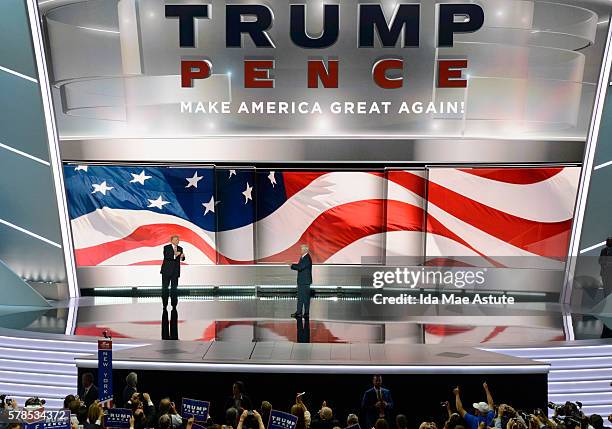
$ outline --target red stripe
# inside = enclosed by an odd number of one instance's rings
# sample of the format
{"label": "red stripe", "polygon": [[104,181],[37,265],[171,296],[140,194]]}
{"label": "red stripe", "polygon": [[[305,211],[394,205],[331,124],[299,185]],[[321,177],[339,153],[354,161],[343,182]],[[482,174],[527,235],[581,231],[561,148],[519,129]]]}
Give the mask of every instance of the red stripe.
{"label": "red stripe", "polygon": [[431,335],[440,336],[449,336],[453,335],[460,334],[474,330],[474,327],[461,326],[445,325],[425,324],[424,328],[425,332]]}
{"label": "red stripe", "polygon": [[[428,201],[435,205],[449,214],[507,243],[537,255],[563,260],[566,254],[572,220],[570,219],[559,222],[541,222],[525,219],[502,211],[473,200],[435,183],[429,182]],[[436,231],[435,227],[432,231]]]}
{"label": "red stripe", "polygon": [[[427,219],[427,233],[430,233],[442,236],[450,239],[458,243],[459,243],[473,251],[482,257],[491,264],[496,267],[504,267],[503,265],[478,250],[471,245],[461,237],[449,229],[439,221],[435,218],[432,215],[428,214]],[[442,255],[445,256],[464,256],[462,255]]]}
{"label": "red stripe", "polygon": [[488,179],[506,183],[527,185],[541,182],[553,177],[563,171],[563,167],[557,168],[486,168],[464,169],[457,169],[461,172]]}
{"label": "red stripe", "polygon": [[155,247],[168,242],[168,238],[172,235],[179,235],[182,240],[192,244],[200,250],[213,261],[215,261],[217,252],[201,237],[189,228],[180,225],[168,224],[152,224],[141,226],[137,228],[130,234],[124,238],[85,248],[75,250],[77,266],[94,266],[118,254],[134,249],[144,247]]}
{"label": "red stripe", "polygon": [[258,260],[262,262],[287,262],[297,260],[300,255],[300,244],[307,243],[314,263],[322,263],[338,251],[357,240],[366,236],[382,232],[383,228],[383,208],[384,200],[380,199],[353,202],[336,206],[320,214],[293,245],[281,252]]}
{"label": "red stripe", "polygon": [[[262,259],[258,262],[284,262],[295,261],[299,255],[299,245],[304,242],[309,243],[314,263],[322,263],[343,248],[361,238],[386,231],[422,231],[424,212],[421,208],[395,200],[387,200],[387,215],[386,228],[383,227],[382,216],[382,206],[386,200],[365,200],[338,206],[321,213],[311,224],[297,242],[284,251]],[[214,261],[215,251],[206,241],[189,229],[178,225],[154,224],[139,227],[126,238],[87,248],[77,250],[77,262],[80,266],[97,264],[119,253],[139,247],[154,247],[166,242],[168,236],[176,233],[180,235],[183,241],[189,242]],[[481,252],[474,248],[431,216],[430,215],[428,232],[433,232],[458,242],[485,257]],[[226,264],[250,264],[254,261],[236,261],[219,254],[219,260]],[[132,265],[161,265],[161,260],[139,261]],[[492,259],[491,264],[497,264]]]}
{"label": "red stripe", "polygon": [[340,171],[286,171],[282,173],[286,197],[288,199],[309,185],[315,180],[324,175],[333,173],[340,174],[356,173],[365,174],[371,174],[376,176],[383,177],[384,173],[381,171],[364,171],[358,172]]}
{"label": "red stripe", "polygon": [[313,171],[307,172],[291,171],[287,171],[282,173],[283,177],[283,181],[285,189],[286,197],[288,199],[307,186],[313,181],[319,177],[329,173],[329,171]]}
{"label": "red stripe", "polygon": [[387,179],[411,191],[420,197],[425,198],[426,192],[427,181],[422,177],[418,175],[414,172],[406,171],[387,171]]}

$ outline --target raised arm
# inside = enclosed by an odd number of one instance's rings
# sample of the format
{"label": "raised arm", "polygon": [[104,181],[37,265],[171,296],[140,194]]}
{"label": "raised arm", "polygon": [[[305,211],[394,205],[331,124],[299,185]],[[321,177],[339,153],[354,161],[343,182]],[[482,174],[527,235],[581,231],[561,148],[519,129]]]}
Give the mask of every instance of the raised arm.
{"label": "raised arm", "polygon": [[485,381],[483,384],[483,387],[485,391],[487,402],[490,409],[491,410],[495,409],[494,408],[494,403],[493,398],[488,387],[488,385]]}
{"label": "raised arm", "polygon": [[462,416],[460,417],[464,417],[467,412],[466,411],[463,407],[460,397],[460,390],[458,386],[453,390],[453,392],[455,396],[455,401],[457,412]]}

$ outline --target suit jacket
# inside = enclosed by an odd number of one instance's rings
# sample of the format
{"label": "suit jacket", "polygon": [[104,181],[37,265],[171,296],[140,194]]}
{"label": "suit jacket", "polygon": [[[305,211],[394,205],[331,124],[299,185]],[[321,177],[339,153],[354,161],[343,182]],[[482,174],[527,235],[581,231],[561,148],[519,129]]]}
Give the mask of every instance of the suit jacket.
{"label": "suit jacket", "polygon": [[308,252],[307,254],[301,257],[298,263],[291,265],[291,269],[297,271],[297,285],[312,285],[312,261]]}
{"label": "suit jacket", "polygon": [[329,420],[322,420],[318,414],[313,417],[310,425],[310,429],[332,429],[335,427],[340,427],[340,423],[337,419],[333,418]]}
{"label": "suit jacket", "polygon": [[[247,395],[243,394],[242,393],[240,401],[239,399],[240,404],[240,408],[243,410],[252,410],[252,403],[250,399]],[[227,399],[225,405],[225,410],[226,410],[233,407],[235,408],[236,404],[235,398],[232,396],[228,398]],[[241,412],[240,409],[239,412]]]}
{"label": "suit jacket", "polygon": [[163,251],[164,257],[161,267],[160,273],[165,276],[170,277],[180,277],[180,262],[185,260],[184,254],[182,254],[183,250],[182,246],[177,246],[177,251],[181,252],[181,258],[174,258],[174,252],[172,244],[169,244],[164,247]]}
{"label": "suit jacket", "polygon": [[[366,428],[372,428],[379,417],[379,411],[376,407],[376,403],[378,402],[378,398],[374,386],[364,393],[361,406],[365,418]],[[388,419],[390,417],[390,413],[393,408],[393,402],[390,390],[385,388],[381,387],[381,392],[382,400],[387,403],[385,410],[385,415]]]}
{"label": "suit jacket", "polygon": [[96,386],[92,384],[89,389],[86,395],[85,392],[84,394],[85,390],[82,386],[79,392],[79,396],[80,398],[85,404],[88,407],[98,399],[98,390]]}
{"label": "suit jacket", "polygon": [[607,246],[602,249],[599,257],[598,262],[601,268],[600,273],[600,275],[604,275],[605,271],[608,270],[612,269],[612,248]]}

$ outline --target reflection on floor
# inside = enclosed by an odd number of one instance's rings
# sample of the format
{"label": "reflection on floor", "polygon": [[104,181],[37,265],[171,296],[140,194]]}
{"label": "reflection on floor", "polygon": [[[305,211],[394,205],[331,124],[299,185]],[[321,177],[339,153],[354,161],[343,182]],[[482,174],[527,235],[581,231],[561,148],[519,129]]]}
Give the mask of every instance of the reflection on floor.
{"label": "reflection on floor", "polygon": [[[328,343],[395,343],[418,344],[522,344],[566,339],[565,328],[570,318],[558,305],[542,303],[525,303],[503,306],[398,305],[394,306],[372,306],[370,301],[355,299],[314,299],[311,308],[311,320],[297,321],[288,317],[295,307],[295,300],[248,297],[211,298],[207,297],[186,297],[180,299],[177,312],[162,314],[161,298],[87,297],[68,303],[59,304],[50,310],[0,313],[0,327],[52,333],[72,333],[77,335],[98,336],[106,329],[116,338],[157,339],[163,338],[196,341],[278,341]],[[577,339],[600,338],[603,323],[591,315],[573,314],[571,318]]]}

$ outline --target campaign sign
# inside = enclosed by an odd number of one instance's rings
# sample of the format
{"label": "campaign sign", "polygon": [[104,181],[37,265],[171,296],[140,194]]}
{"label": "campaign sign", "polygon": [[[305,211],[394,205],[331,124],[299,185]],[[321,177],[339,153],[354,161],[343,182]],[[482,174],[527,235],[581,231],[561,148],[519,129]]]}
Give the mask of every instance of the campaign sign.
{"label": "campaign sign", "polygon": [[59,412],[50,412],[45,420],[45,429],[71,429],[71,420],[70,422],[71,415],[69,410],[62,410]]}
{"label": "campaign sign", "polygon": [[99,393],[98,400],[103,403],[107,401],[112,400],[113,396],[112,379],[112,341],[108,338],[103,340],[98,340],[98,383]]}
{"label": "campaign sign", "polygon": [[296,426],[298,417],[291,414],[276,410],[272,410],[270,416],[268,427],[268,429],[294,429]]}
{"label": "campaign sign", "polygon": [[107,410],[107,414],[105,414],[105,427],[110,428],[115,428],[128,429],[130,426],[130,419],[132,415],[132,410],[128,409],[116,408],[112,408]]}
{"label": "campaign sign", "polygon": [[207,429],[203,426],[199,425],[195,423],[193,424],[192,425],[192,429]]}
{"label": "campaign sign", "polygon": [[186,398],[182,398],[182,408],[181,413],[182,417],[187,418],[194,417],[194,420],[203,422],[207,420],[209,412],[210,402]]}
{"label": "campaign sign", "polygon": [[34,422],[26,423],[23,425],[24,429],[45,429],[45,421],[43,420],[42,420]]}

